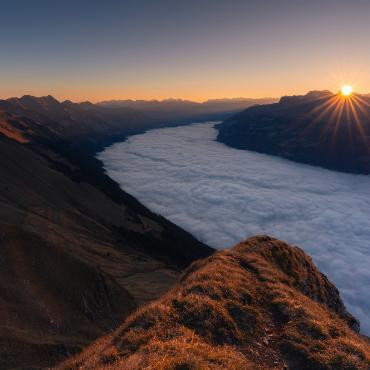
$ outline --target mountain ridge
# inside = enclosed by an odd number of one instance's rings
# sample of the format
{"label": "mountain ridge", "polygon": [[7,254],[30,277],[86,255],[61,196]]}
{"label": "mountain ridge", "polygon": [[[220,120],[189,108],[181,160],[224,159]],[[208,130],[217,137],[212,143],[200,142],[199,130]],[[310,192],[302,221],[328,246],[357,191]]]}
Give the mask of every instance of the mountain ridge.
{"label": "mountain ridge", "polygon": [[305,95],[282,97],[278,103],[251,107],[227,119],[217,127],[219,131],[217,140],[234,148],[249,150],[275,155],[298,162],[320,166],[326,168],[345,172],[366,174],[370,174],[370,100],[367,96],[354,93],[348,97],[326,91],[312,91]]}
{"label": "mountain ridge", "polygon": [[[1,245],[0,256],[1,272],[0,296],[2,325],[0,329],[0,368],[32,367],[37,368],[49,367],[67,356],[79,351],[93,340],[112,329],[137,307],[160,296],[170,288],[182,269],[195,259],[212,254],[213,250],[161,216],[154,214],[123,190],[104,173],[101,163],[95,158],[95,150],[117,136],[125,137],[135,125],[137,116],[121,115],[121,122],[101,120],[93,111],[83,115],[80,106],[73,106],[64,116],[64,107],[52,97],[36,100],[27,97],[22,101],[0,102],[0,241]],[[71,113],[78,114],[79,120],[71,119]],[[69,277],[61,278],[69,270]]]}
{"label": "mountain ridge", "polygon": [[162,120],[168,120],[175,119],[183,122],[187,122],[200,120],[205,121],[216,121],[224,119],[235,113],[255,104],[268,103],[278,100],[274,98],[260,98],[256,99],[252,98],[222,98],[220,99],[210,99],[203,102],[196,102],[188,100],[179,99],[147,100],[119,100],[103,101],[96,104],[99,106],[110,108],[130,108],[138,110],[153,116],[157,116]]}
{"label": "mountain ridge", "polygon": [[310,258],[300,249],[266,236],[256,236],[241,243],[229,250],[219,251],[212,256],[194,263],[187,269],[177,285],[163,297],[135,312],[113,333],[100,339],[77,356],[67,360],[55,368],[64,370],[83,369],[128,369],[133,370],[146,368],[165,369],[278,369],[307,370],[311,369],[330,370],[359,369],[367,370],[370,364],[370,347],[368,338],[357,335],[358,323],[346,310],[335,287],[315,266]]}

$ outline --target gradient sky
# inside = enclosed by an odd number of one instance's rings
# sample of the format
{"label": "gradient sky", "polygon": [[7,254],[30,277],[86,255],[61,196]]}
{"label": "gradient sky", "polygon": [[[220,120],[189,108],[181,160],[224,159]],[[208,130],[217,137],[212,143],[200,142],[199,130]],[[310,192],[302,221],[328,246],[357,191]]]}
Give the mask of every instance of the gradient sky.
{"label": "gradient sky", "polygon": [[0,16],[0,98],[25,94],[42,95],[51,94],[60,99],[99,101],[104,99],[135,98],[159,98],[174,97],[198,100],[221,97],[260,97],[302,93],[314,89],[328,89],[335,91],[345,82],[353,83],[357,91],[370,93],[370,0],[364,0],[254,0],[196,0],[145,0],[120,1],[112,0],[0,0],[1,9]]}

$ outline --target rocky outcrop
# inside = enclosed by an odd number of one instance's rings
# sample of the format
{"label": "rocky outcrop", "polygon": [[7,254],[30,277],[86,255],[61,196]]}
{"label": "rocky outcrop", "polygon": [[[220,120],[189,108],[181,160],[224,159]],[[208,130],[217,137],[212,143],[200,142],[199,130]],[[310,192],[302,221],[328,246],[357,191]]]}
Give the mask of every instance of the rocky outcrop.
{"label": "rocky outcrop", "polygon": [[226,120],[219,127],[218,141],[238,149],[250,150],[280,156],[295,161],[346,172],[366,174],[370,174],[370,101],[369,97],[354,94],[348,97],[326,91],[313,91],[303,96],[282,97],[279,103],[252,107]]}
{"label": "rocky outcrop", "polygon": [[60,365],[58,369],[194,369],[326,369],[330,370],[349,369],[359,369],[368,370],[370,365],[370,347],[368,339],[358,334],[358,323],[346,310],[335,287],[314,265],[312,261],[302,250],[265,236],[251,238],[229,250],[219,252],[190,266],[176,287],[158,301],[140,309],[132,315],[112,334],[101,339],[77,356]]}

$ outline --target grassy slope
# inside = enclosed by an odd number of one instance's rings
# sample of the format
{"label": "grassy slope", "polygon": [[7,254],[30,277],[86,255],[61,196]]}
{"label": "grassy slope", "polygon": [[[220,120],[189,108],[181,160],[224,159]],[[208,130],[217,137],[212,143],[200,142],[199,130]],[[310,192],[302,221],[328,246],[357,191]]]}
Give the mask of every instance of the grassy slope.
{"label": "grassy slope", "polygon": [[281,369],[285,367],[291,369],[359,369],[368,370],[370,365],[370,348],[368,340],[356,334],[357,322],[346,311],[340,299],[337,289],[316,268],[309,257],[300,249],[268,237],[254,237],[229,250],[218,252],[207,259],[196,262],[189,268],[177,286],[158,301],[140,309],[126,320],[114,333],[99,340],[80,355],[65,362],[58,369],[256,369]]}

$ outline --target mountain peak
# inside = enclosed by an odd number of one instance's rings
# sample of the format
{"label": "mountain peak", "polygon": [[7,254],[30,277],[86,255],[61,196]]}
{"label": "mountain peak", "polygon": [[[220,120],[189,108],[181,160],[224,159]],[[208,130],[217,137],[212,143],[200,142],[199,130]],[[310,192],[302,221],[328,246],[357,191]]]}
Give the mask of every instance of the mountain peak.
{"label": "mountain peak", "polygon": [[279,103],[285,104],[286,103],[296,103],[302,101],[318,100],[331,97],[335,95],[331,91],[327,90],[313,90],[303,95],[284,96],[280,99]]}
{"label": "mountain peak", "polygon": [[347,98],[341,95],[325,90],[323,91],[311,91],[305,95],[281,97],[279,103],[256,106],[249,108],[229,118],[218,126],[219,131],[218,140],[235,148],[255,151],[268,154],[277,155],[295,161],[345,172],[370,174],[370,98],[365,95],[353,94]]}
{"label": "mountain peak", "polygon": [[59,369],[108,369],[107,359],[118,368],[127,369],[158,368],[159,363],[162,369],[195,369],[202,368],[225,369],[340,369],[366,369],[370,359],[369,345],[352,328],[358,329],[357,322],[347,312],[334,285],[315,267],[311,259],[300,249],[266,236],[252,237],[232,249],[219,252],[204,260],[197,261],[190,266],[178,285],[164,297],[131,315],[118,330],[97,342],[78,356],[61,365]]}
{"label": "mountain peak", "polygon": [[41,103],[42,102],[54,103],[58,103],[60,102],[51,95],[49,95],[38,97],[30,95],[24,95],[18,100],[25,101],[33,101]]}

